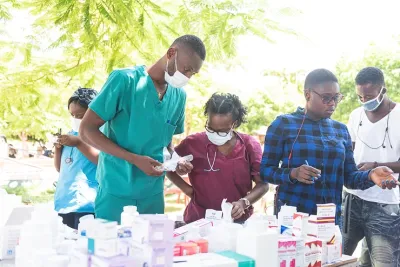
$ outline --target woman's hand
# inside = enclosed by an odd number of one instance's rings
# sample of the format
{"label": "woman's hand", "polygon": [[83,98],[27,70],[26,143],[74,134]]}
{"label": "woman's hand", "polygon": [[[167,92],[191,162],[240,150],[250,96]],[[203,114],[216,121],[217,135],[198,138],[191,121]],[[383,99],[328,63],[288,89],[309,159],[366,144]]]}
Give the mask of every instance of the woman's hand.
{"label": "woman's hand", "polygon": [[79,145],[81,141],[80,137],[71,135],[62,135],[58,136],[57,142],[59,145],[66,146],[75,147]]}
{"label": "woman's hand", "polygon": [[246,205],[244,201],[242,200],[238,200],[240,201],[232,202],[233,207],[232,210],[231,215],[234,220],[240,219],[245,213]]}

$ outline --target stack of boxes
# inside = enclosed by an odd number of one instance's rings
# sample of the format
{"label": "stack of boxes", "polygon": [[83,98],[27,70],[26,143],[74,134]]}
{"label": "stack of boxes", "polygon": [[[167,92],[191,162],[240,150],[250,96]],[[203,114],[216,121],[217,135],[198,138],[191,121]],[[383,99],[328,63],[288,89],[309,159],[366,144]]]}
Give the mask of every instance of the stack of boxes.
{"label": "stack of boxes", "polygon": [[174,221],[168,219],[162,215],[144,215],[139,217],[133,222],[132,245],[132,255],[142,257],[143,262],[147,262],[148,266],[157,267],[171,267],[173,263],[173,254],[174,244],[171,238],[173,236],[174,226]]}
{"label": "stack of boxes", "polygon": [[209,220],[203,219],[201,219],[194,222],[188,224],[179,228],[175,229],[173,233],[173,238],[175,243],[187,241],[186,237],[190,230],[191,229],[197,228],[200,235],[201,236],[205,236],[209,234],[212,227],[213,227],[213,223]]}
{"label": "stack of boxes", "polygon": [[308,226],[308,236],[320,240],[322,244],[321,247],[321,260],[322,264],[332,263],[336,261],[339,261],[342,256],[342,239],[339,227],[335,225],[336,208],[336,204],[317,204],[317,215],[310,216]]}
{"label": "stack of boxes", "polygon": [[171,267],[173,263],[173,248],[174,244],[171,239],[173,235],[174,222],[163,215],[144,215],[142,216],[137,216],[133,222],[131,227],[119,227],[117,223],[99,219],[92,220],[86,231],[87,239],[87,251],[90,256],[89,258],[88,265],[85,266],[84,253],[75,250],[74,254],[75,262],[82,262],[79,266],[102,267],[120,267],[141,266],[164,267]]}

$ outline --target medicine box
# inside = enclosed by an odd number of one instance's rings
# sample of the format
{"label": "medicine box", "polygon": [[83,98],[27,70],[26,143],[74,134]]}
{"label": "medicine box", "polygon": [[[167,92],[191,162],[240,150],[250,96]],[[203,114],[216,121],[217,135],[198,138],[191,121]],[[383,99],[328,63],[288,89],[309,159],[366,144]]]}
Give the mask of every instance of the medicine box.
{"label": "medicine box", "polygon": [[91,255],[95,255],[101,257],[112,257],[116,256],[120,254],[118,247],[118,240],[117,238],[111,239],[98,239],[88,238],[88,254]]}
{"label": "medicine box", "polygon": [[325,219],[335,219],[336,213],[336,205],[332,203],[328,203],[330,204],[317,204],[317,217],[320,219],[324,218]]}
{"label": "medicine box", "polygon": [[148,215],[146,216],[140,216],[134,220],[132,230],[132,240],[140,244],[150,243],[154,246],[164,246],[163,243],[168,243],[173,236],[174,226],[174,221],[168,219],[164,217],[156,216],[158,215],[152,216]]}
{"label": "medicine box", "polygon": [[278,261],[279,267],[295,267],[296,265],[296,242],[294,239],[290,238],[280,238],[278,241]]}
{"label": "medicine box", "polygon": [[341,242],[336,242],[333,244],[327,244],[325,241],[322,246],[323,247],[322,260],[322,264],[331,264],[341,260],[342,254],[342,247]]}
{"label": "medicine box", "polygon": [[174,250],[173,243],[165,243],[165,247],[153,247],[149,244],[143,244],[133,243],[132,250],[132,256],[139,255],[145,259],[149,264],[148,266],[155,267],[171,267],[173,263],[173,256]]}
{"label": "medicine box", "polygon": [[293,216],[293,235],[299,237],[306,237],[308,233],[308,226],[309,214],[299,212],[295,212]]}
{"label": "medicine box", "polygon": [[321,219],[314,215],[312,215],[309,217],[307,229],[308,227],[308,236],[323,239],[328,241],[332,239],[334,237],[335,233],[335,222],[334,218],[332,219]]}
{"label": "medicine box", "polygon": [[238,267],[255,267],[255,260],[251,258],[244,255],[239,254],[233,251],[224,251],[216,253],[225,257],[232,259],[236,261]]}
{"label": "medicine box", "polygon": [[148,266],[153,266],[148,263],[145,262],[138,258],[133,257],[119,256],[114,257],[110,258],[106,258],[95,256],[94,255],[91,259],[91,263],[90,267],[127,267]]}
{"label": "medicine box", "polygon": [[101,219],[94,219],[88,227],[87,232],[86,230],[86,235],[88,238],[97,239],[113,239],[117,238],[118,234],[118,224],[117,222],[109,221]]}
{"label": "medicine box", "polygon": [[304,258],[304,266],[311,267],[322,267],[322,245],[323,241],[319,239],[308,239],[305,241]]}
{"label": "medicine box", "polygon": [[200,228],[199,229],[199,234],[203,237],[207,235],[210,231],[214,224],[210,221],[205,219],[200,219],[200,220],[190,223],[182,227],[175,229],[173,234],[174,240],[174,242],[182,242],[186,241],[186,236],[190,229],[194,227]]}

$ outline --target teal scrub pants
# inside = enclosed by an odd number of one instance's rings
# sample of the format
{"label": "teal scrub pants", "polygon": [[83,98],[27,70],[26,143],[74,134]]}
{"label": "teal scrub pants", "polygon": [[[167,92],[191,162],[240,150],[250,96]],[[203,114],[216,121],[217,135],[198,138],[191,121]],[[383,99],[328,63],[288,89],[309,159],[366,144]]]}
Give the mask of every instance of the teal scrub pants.
{"label": "teal scrub pants", "polygon": [[95,202],[95,212],[96,218],[106,219],[107,220],[120,222],[121,218],[121,214],[124,206],[136,206],[139,214],[163,214],[165,206],[164,197],[164,193],[162,192],[147,198],[141,199],[137,199],[123,198],[119,197],[109,194],[103,190],[99,187],[97,195]]}

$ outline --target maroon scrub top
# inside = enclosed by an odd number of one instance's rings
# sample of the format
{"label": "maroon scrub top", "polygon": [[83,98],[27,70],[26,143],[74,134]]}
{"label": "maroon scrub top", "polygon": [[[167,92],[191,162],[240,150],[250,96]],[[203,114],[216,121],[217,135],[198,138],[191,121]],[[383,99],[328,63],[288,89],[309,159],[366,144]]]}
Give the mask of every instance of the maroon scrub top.
{"label": "maroon scrub top", "polygon": [[[245,134],[235,132],[237,137],[237,142],[233,150],[227,155],[222,154],[215,145],[209,141],[205,132],[187,136],[175,149],[179,156],[193,155],[193,169],[189,175],[189,179],[194,191],[193,196],[185,210],[184,215],[185,222],[188,223],[204,218],[206,209],[221,210],[222,199],[226,198],[228,202],[234,202],[246,196],[252,189],[253,175],[259,175],[262,152],[259,142],[254,138]],[[242,222],[252,215],[253,207],[250,207],[238,222]]]}

